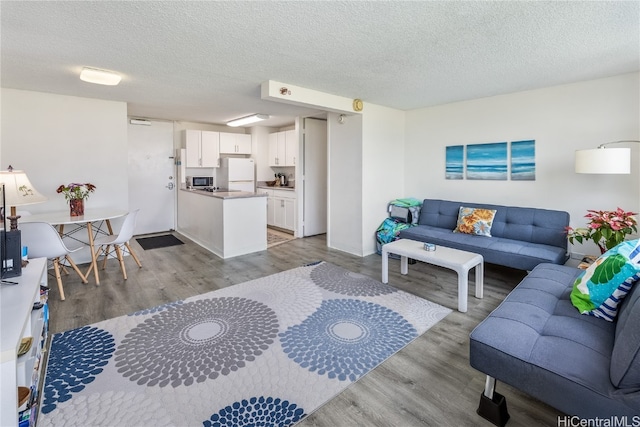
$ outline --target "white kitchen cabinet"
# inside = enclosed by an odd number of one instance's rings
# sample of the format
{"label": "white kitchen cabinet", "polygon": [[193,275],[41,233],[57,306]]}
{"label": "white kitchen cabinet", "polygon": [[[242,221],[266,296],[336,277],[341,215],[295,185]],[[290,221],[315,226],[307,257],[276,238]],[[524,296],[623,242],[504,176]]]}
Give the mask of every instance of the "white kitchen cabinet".
{"label": "white kitchen cabinet", "polygon": [[295,217],[296,219],[295,207],[296,197],[295,192],[288,190],[268,190],[267,193],[269,194],[267,202],[267,224],[273,226],[288,230],[295,231]]}
{"label": "white kitchen cabinet", "polygon": [[[22,275],[8,280],[18,283],[14,285],[1,285],[0,290],[0,324],[1,328],[0,339],[1,346],[0,357],[0,376],[2,380],[0,384],[0,426],[19,426],[17,391],[18,386],[30,387],[31,391],[29,402],[23,413],[27,425],[35,425],[35,419],[40,401],[38,393],[43,376],[42,368],[45,364],[43,360],[48,330],[48,316],[44,312],[49,309],[46,305],[38,309],[33,309],[34,302],[46,302],[46,298],[41,299],[40,286],[47,286],[46,258],[29,259],[29,263],[22,271]],[[18,351],[22,338],[33,337],[31,348],[24,354],[18,357]]]}
{"label": "white kitchen cabinet", "polygon": [[267,202],[267,225],[275,226],[275,202],[273,197],[268,197]]}
{"label": "white kitchen cabinet", "polygon": [[219,132],[207,131],[202,131],[201,140],[201,167],[220,167],[219,134]]}
{"label": "white kitchen cabinet", "polygon": [[286,158],[286,137],[284,132],[278,132],[269,134],[268,144],[268,148],[269,166],[285,166]]}
{"label": "white kitchen cabinet", "polygon": [[255,252],[266,250],[267,246],[266,219],[264,215],[267,197],[261,194],[233,193],[209,193],[201,191],[181,189],[178,193],[178,218],[177,231],[214,254],[224,259]]}
{"label": "white kitchen cabinet", "polygon": [[186,156],[185,163],[186,167],[200,167],[201,136],[201,131],[193,130],[185,130],[183,133],[183,145],[186,150]]}
{"label": "white kitchen cabinet", "polygon": [[296,163],[298,155],[298,139],[295,130],[290,130],[285,132],[285,166],[296,166]]}
{"label": "white kitchen cabinet", "polygon": [[220,153],[225,154],[252,154],[251,141],[251,134],[246,134],[230,133],[220,132]]}
{"label": "white kitchen cabinet", "polygon": [[219,153],[220,155],[219,145],[220,133],[211,131],[189,130],[183,131],[183,144],[186,151],[186,159],[185,166],[189,168],[206,167],[210,168],[219,166]]}
{"label": "white kitchen cabinet", "polygon": [[298,155],[298,142],[295,130],[288,130],[290,131],[278,132],[269,134],[268,147],[269,166],[275,167],[296,166],[296,163]]}
{"label": "white kitchen cabinet", "polygon": [[273,194],[273,190],[261,188],[260,188],[255,191],[267,195],[267,225],[274,225],[274,212]]}

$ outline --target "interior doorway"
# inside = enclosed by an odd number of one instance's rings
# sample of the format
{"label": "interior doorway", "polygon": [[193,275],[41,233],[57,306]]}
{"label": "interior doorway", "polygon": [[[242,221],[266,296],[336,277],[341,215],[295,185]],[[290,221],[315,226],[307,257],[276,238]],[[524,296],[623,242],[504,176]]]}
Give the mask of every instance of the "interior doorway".
{"label": "interior doorway", "polygon": [[128,152],[129,211],[140,209],[137,219],[135,234],[146,234],[170,231],[175,229],[176,195],[175,163],[173,141],[174,130],[172,122],[155,121],[149,120],[144,125],[128,124]]}

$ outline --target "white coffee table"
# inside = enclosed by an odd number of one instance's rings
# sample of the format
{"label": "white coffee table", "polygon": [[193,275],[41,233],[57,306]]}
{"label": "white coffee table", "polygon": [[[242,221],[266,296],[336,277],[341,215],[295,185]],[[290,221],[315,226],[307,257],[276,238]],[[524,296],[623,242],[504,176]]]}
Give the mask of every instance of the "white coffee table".
{"label": "white coffee table", "polygon": [[423,242],[406,239],[399,239],[382,246],[382,283],[388,283],[388,254],[396,254],[401,256],[401,274],[408,275],[408,258],[410,258],[456,271],[458,275],[458,311],[467,312],[468,274],[471,268],[475,267],[475,298],[483,298],[483,257],[478,254],[441,246],[437,246],[435,251],[425,251]]}

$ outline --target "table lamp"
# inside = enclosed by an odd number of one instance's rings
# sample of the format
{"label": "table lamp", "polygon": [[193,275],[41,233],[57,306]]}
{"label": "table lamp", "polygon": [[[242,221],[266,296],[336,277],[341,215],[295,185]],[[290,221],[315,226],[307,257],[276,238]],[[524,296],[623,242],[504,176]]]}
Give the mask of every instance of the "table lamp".
{"label": "table lamp", "polygon": [[6,216],[6,211],[3,212],[6,218],[10,220],[10,229],[6,231],[6,220],[5,223],[5,229],[3,229],[0,243],[2,247],[2,278],[21,276],[21,262],[22,256],[21,235],[18,229],[18,220],[21,216],[17,215],[16,207],[31,204],[44,202],[48,199],[42,195],[33,187],[24,171],[16,171],[10,165],[7,171],[0,171],[0,188],[2,188],[2,206],[5,211],[7,206],[10,207],[10,215]]}

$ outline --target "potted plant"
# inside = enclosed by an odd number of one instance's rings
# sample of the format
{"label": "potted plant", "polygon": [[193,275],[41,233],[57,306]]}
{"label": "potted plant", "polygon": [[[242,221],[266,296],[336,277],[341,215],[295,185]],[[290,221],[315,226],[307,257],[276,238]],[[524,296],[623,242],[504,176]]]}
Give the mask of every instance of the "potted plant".
{"label": "potted plant", "polygon": [[55,192],[64,194],[66,200],[69,202],[70,210],[70,216],[80,216],[84,215],[84,200],[88,198],[90,194],[95,191],[95,185],[88,183],[81,184],[77,183],[71,183],[67,185],[60,185]]}
{"label": "potted plant", "polygon": [[624,241],[627,235],[633,232],[637,232],[637,221],[634,216],[638,213],[624,211],[620,207],[613,211],[608,211],[588,210],[585,216],[588,220],[587,227],[576,228],[566,227],[569,240],[572,244],[576,241],[581,244],[585,241],[592,240],[599,248],[602,254]]}

